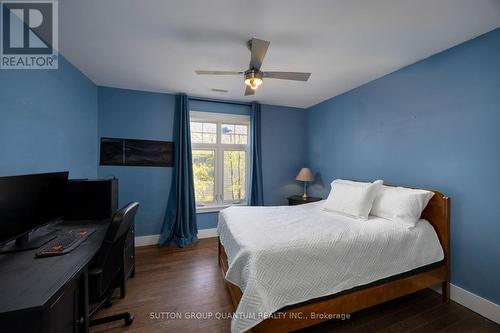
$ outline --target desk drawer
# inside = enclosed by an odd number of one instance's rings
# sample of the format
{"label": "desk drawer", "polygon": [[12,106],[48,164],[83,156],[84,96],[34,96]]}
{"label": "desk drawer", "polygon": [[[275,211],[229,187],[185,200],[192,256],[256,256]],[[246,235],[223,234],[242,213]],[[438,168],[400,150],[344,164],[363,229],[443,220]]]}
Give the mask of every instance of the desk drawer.
{"label": "desk drawer", "polygon": [[83,316],[83,300],[80,289],[83,284],[83,277],[81,274],[79,277],[71,281],[52,298],[45,310],[44,321],[44,332],[51,333],[75,333],[80,332],[81,328],[78,322]]}

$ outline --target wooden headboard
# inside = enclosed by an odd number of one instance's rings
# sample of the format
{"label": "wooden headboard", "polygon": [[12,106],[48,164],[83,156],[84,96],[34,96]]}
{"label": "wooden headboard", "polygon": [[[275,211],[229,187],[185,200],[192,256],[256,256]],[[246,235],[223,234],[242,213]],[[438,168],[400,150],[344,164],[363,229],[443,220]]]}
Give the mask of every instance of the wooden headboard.
{"label": "wooden headboard", "polygon": [[449,267],[450,263],[450,198],[435,190],[428,190],[434,192],[434,195],[423,212],[421,218],[426,220],[433,225],[440,241],[444,252],[444,258],[447,266]]}
{"label": "wooden headboard", "polygon": [[[444,254],[444,259],[447,267],[449,267],[450,261],[450,198],[444,195],[439,191],[431,189],[422,189],[428,191],[432,191],[434,195],[422,213],[421,218],[427,220],[434,228],[440,241]],[[384,184],[386,186],[402,186],[408,188],[418,189],[418,188],[400,185]]]}

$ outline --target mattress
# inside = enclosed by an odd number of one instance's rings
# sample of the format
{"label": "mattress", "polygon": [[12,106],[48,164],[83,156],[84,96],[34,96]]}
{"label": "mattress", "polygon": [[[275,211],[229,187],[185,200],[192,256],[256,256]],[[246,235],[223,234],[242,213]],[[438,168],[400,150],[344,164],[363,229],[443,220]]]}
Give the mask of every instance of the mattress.
{"label": "mattress", "polygon": [[415,228],[409,229],[402,225],[381,218],[371,217],[367,220],[359,220],[324,211],[321,202],[295,206],[257,207],[229,207],[219,213],[218,234],[228,258],[228,268],[225,279],[241,288],[242,298],[232,319],[231,328],[232,333],[245,332],[283,307],[334,294],[399,274],[443,260],[444,254],[436,233],[431,224],[424,220],[419,220]]}

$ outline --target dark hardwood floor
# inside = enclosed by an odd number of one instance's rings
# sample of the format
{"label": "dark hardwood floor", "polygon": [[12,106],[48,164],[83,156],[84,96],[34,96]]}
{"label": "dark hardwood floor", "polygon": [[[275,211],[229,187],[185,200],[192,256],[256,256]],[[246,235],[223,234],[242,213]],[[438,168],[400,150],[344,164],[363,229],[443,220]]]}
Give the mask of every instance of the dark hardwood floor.
{"label": "dark hardwood floor", "polygon": [[[129,310],[135,317],[134,323],[128,327],[124,326],[123,321],[91,328],[91,332],[218,332],[230,332],[230,321],[212,318],[186,319],[185,315],[196,314],[206,316],[211,313],[230,313],[233,309],[217,260],[217,239],[202,239],[196,244],[183,249],[149,247],[137,248],[137,261],[136,277],[128,281],[126,299],[117,300],[111,308],[100,311],[98,317]],[[420,333],[437,332],[449,333],[472,332],[500,332],[500,326],[453,302],[447,304],[441,303],[441,296],[430,290],[426,290],[352,314],[349,320],[328,322],[299,332],[304,333],[342,332],[361,333],[385,332],[389,333],[408,332]],[[182,318],[168,319],[169,314],[181,314]]]}

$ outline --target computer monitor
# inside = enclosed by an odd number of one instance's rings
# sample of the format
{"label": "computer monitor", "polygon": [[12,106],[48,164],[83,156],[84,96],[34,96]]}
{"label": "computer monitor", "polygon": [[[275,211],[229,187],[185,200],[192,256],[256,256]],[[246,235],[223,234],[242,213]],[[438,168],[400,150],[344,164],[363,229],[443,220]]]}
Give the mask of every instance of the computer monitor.
{"label": "computer monitor", "polygon": [[63,205],[65,192],[68,179],[68,172],[58,172],[56,173],[51,173],[4,177],[0,177],[0,246],[6,245],[10,241],[16,239],[15,247],[19,250],[39,247],[53,237],[46,237],[49,235],[37,235],[30,240],[29,232],[40,227],[63,216],[64,209]]}

